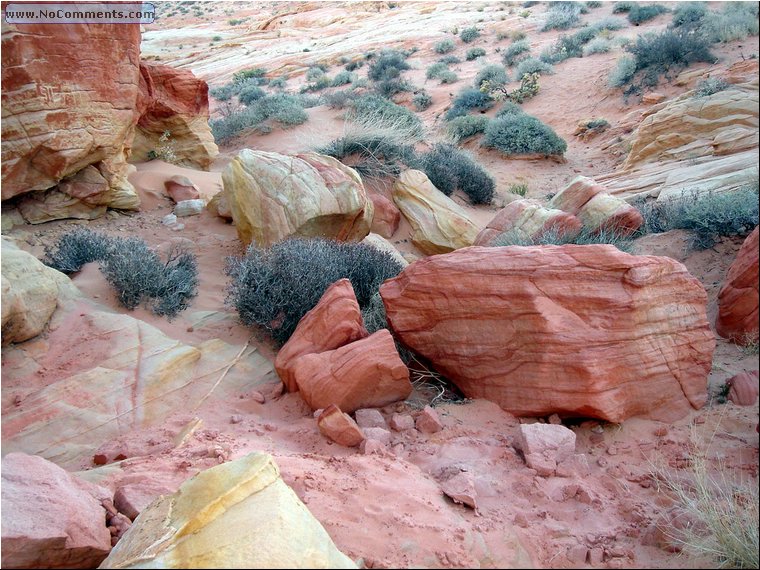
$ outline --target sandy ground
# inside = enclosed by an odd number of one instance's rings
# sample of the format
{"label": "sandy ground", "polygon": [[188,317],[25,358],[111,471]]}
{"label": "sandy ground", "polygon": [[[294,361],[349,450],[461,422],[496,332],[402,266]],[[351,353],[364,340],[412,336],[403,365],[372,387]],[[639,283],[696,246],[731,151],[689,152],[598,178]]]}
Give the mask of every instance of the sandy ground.
{"label": "sandy ground", "polygon": [[[420,567],[673,568],[709,567],[710,562],[683,557],[667,546],[658,524],[666,525],[674,503],[656,485],[659,468],[688,481],[694,453],[704,453],[710,464],[754,486],[758,476],[758,405],[746,407],[711,402],[671,425],[634,418],[619,425],[579,420],[565,423],[577,434],[577,451],[584,458],[567,465],[560,477],[542,478],[527,466],[512,446],[520,421],[488,401],[435,401],[445,429],[433,435],[394,431],[391,446],[385,454],[367,456],[329,442],[318,433],[311,411],[298,394],[269,395],[262,405],[243,392],[224,405],[199,409],[202,424],[183,446],[134,455],[113,468],[104,483],[113,487],[126,480],[153,479],[172,489],[198,471],[256,450],[273,454],[283,476],[326,529],[341,550],[368,568]],[[485,18],[486,42],[488,63],[501,60],[493,48],[509,45],[509,39],[496,40],[496,29],[523,28],[539,46],[553,42],[557,32],[539,33],[541,5],[530,8],[534,15],[521,19],[519,4],[474,2],[465,6],[442,2],[421,16],[430,3],[401,7],[383,30],[362,35],[363,25],[391,12],[372,3],[358,3],[354,11],[328,3],[314,10],[274,18],[266,31],[255,28],[283,5],[263,4],[257,12],[247,3],[221,3],[202,18],[178,15],[145,30],[143,52],[192,70],[215,86],[225,83],[234,71],[273,59],[281,69],[295,69],[291,88],[299,84],[306,58],[328,58],[376,47],[391,38],[420,48],[406,77],[432,94],[435,104],[421,115],[435,140],[451,97],[472,80],[484,60],[455,65],[461,82],[443,87],[424,80],[425,68],[439,57],[430,48],[452,27]],[[295,153],[342,132],[341,112],[320,106],[309,110],[310,120],[298,128],[244,136],[223,147],[210,172],[192,171],[156,161],[138,165],[131,179],[144,201],[139,213],[116,213],[92,222],[60,221],[34,226],[20,225],[7,232],[38,257],[65,231],[79,224],[114,235],[137,235],[160,249],[184,239],[198,257],[201,287],[190,308],[170,323],[141,308],[128,313],[155,326],[169,336],[194,345],[214,337],[241,347],[250,340],[272,359],[277,349],[262,335],[241,325],[232,309],[225,305],[225,257],[244,253],[233,226],[207,212],[183,219],[184,229],[176,231],[160,223],[173,204],[163,193],[163,181],[176,173],[188,175],[208,198],[221,189],[221,171],[241,147]],[[579,174],[593,176],[611,172],[622,159],[615,148],[601,149],[621,132],[613,127],[646,107],[606,88],[606,77],[620,51],[560,63],[554,75],[542,77],[540,94],[523,108],[553,126],[569,145],[565,163],[505,159],[496,153],[479,149],[476,142],[466,144],[496,179],[500,196],[516,181],[529,184],[529,197],[543,198]],[[708,290],[710,320],[715,318],[717,292],[742,241],[727,238],[708,251],[687,252],[684,236],[678,233],[644,237],[637,245],[637,253],[673,256],[683,262]],[[738,371],[758,369],[758,358],[719,338],[710,379],[711,392]],[[194,418],[179,412],[162,426],[130,434],[111,444],[149,450],[147,442],[168,441]],[[87,266],[72,279],[84,294],[118,312],[124,312],[96,266]],[[477,495],[477,509],[454,503],[440,492],[441,484],[463,471],[469,475]],[[579,119],[604,116],[614,129],[586,143],[571,135]],[[434,399],[437,393],[421,386],[407,402],[386,407],[382,413],[413,412]],[[499,207],[475,207],[454,195],[479,226],[484,227]],[[409,225],[404,222],[391,240],[402,252],[420,255],[411,245]],[[747,52],[757,52],[757,37],[748,48],[735,45],[719,48],[728,65]],[[210,42],[215,30],[225,39],[204,51],[190,42]],[[684,91],[686,86],[664,85],[658,90],[670,97]],[[246,24],[228,26],[225,18],[250,18]],[[666,16],[641,29],[667,25]],[[592,14],[609,15],[610,2]],[[627,28],[617,34],[632,36],[642,30]],[[431,32],[423,37],[411,35],[413,29]],[[291,51],[308,43],[311,52]],[[464,59],[461,42],[456,53]]]}

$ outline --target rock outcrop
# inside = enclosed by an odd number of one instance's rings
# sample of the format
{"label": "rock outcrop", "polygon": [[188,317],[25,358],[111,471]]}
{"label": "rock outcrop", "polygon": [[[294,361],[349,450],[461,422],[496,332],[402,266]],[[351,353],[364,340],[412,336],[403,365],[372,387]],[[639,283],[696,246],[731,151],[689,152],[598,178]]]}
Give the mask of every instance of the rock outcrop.
{"label": "rock outcrop", "polygon": [[72,298],[78,295],[78,291],[67,276],[43,264],[32,255],[20,249],[10,240],[2,238],[2,265],[1,277],[2,283],[2,344],[25,341],[38,335],[44,329],[58,305],[60,299]]}
{"label": "rock outcrop", "polygon": [[735,375],[727,381],[729,388],[728,395],[728,399],[737,405],[746,406],[753,406],[757,401],[760,388],[759,384],[760,380],[760,372],[756,370],[751,372],[746,371]]}
{"label": "rock outcrop", "polygon": [[478,228],[469,218],[462,208],[436,188],[422,171],[415,170],[407,170],[400,175],[393,187],[393,200],[413,228],[412,241],[423,253],[430,255],[450,252],[456,249],[472,245],[478,233]]}
{"label": "rock outcrop", "polygon": [[484,246],[493,246],[499,237],[506,233],[511,233],[516,238],[527,241],[536,240],[549,231],[556,232],[558,236],[569,238],[576,236],[580,231],[582,227],[581,221],[574,215],[559,209],[545,207],[539,201],[530,199],[513,200],[497,214],[477,236],[473,245]]}
{"label": "rock outcrop", "polygon": [[758,341],[759,325],[758,305],[760,296],[759,271],[759,265],[758,226],[753,231],[745,240],[729,270],[728,274],[718,296],[718,313],[716,323],[716,330],[719,335],[742,345]]}
{"label": "rock outcrop", "polygon": [[237,460],[219,465],[202,472],[185,482],[176,493],[161,497],[145,510],[103,563],[100,568],[193,568],[356,568],[355,564],[336,547],[325,530],[283,480],[271,456],[260,453],[252,453]]}
{"label": "rock outcrop", "polygon": [[610,195],[603,186],[586,177],[578,176],[550,200],[548,207],[562,210],[577,217],[585,228],[591,232],[607,231],[626,236],[631,234],[639,228],[643,222],[643,218],[640,212],[621,198]]}
{"label": "rock outcrop", "polygon": [[707,295],[701,284],[678,262],[669,258],[628,255],[609,245],[561,246],[487,248],[473,247],[415,262],[380,287],[389,324],[401,342],[428,359],[436,369],[459,386],[467,397],[489,399],[517,416],[585,416],[619,422],[634,415],[669,421],[705,404],[707,383],[715,341],[706,318]]}
{"label": "rock outcrop", "polygon": [[106,526],[106,513],[101,500],[111,497],[108,491],[81,480],[43,458],[22,453],[9,453],[2,458],[2,564],[3,568],[96,568],[105,558],[111,549],[111,534]]}
{"label": "rock outcrop", "polygon": [[[142,61],[140,65],[139,93],[137,100],[137,112],[139,117],[133,143],[131,161],[147,161],[160,145],[164,145],[172,152],[177,164],[207,170],[219,152],[208,123],[209,115],[208,86],[206,82],[196,77],[191,71],[178,69],[165,65]],[[166,133],[170,135],[163,141],[159,140]]]}
{"label": "rock outcrop", "polygon": [[373,206],[357,173],[333,158],[313,153],[289,156],[268,152],[243,149],[230,163],[222,174],[225,194],[241,241],[247,245],[253,242],[260,247],[267,247],[290,236],[331,238],[342,241],[361,241],[369,232],[373,214]]}
{"label": "rock outcrop", "polygon": [[[4,23],[2,35],[2,200],[25,194],[20,211],[27,221],[34,223],[67,217],[92,218],[103,213],[106,208],[137,209],[140,200],[126,177],[131,168],[126,162],[135,126],[135,110],[139,81],[140,28],[138,24],[126,24],[114,27],[84,24],[61,26],[25,24],[22,32],[18,26]],[[94,166],[84,174],[76,174],[90,165]]]}
{"label": "rock outcrop", "polygon": [[369,194],[374,206],[374,213],[371,227],[371,231],[385,238],[391,238],[393,234],[397,231],[400,221],[401,214],[399,210],[392,201],[380,194],[374,192]]}

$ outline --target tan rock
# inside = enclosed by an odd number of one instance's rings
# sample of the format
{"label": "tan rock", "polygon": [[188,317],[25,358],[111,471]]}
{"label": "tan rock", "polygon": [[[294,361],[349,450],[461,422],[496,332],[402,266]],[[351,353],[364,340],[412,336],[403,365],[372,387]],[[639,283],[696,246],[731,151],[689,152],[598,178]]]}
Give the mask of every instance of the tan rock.
{"label": "tan rock", "polygon": [[399,210],[392,201],[380,194],[374,192],[369,194],[374,206],[374,214],[370,231],[385,238],[391,238],[398,228],[400,220],[401,214]]}
{"label": "tan rock", "polygon": [[759,252],[758,239],[758,226],[753,231],[745,240],[729,270],[727,276],[718,296],[718,313],[716,321],[716,331],[721,336],[730,339],[739,344],[744,345],[757,341],[759,328],[758,306],[760,294],[758,259]]}
{"label": "tan rock", "polygon": [[279,351],[275,360],[275,368],[289,393],[298,390],[294,372],[294,364],[301,356],[333,350],[369,335],[363,325],[361,312],[350,281],[344,278],[331,285],[325,292],[316,306],[304,315],[289,339]]}
{"label": "tan rock", "polygon": [[393,259],[399,263],[404,267],[410,263],[391,242],[379,235],[374,233],[370,233],[360,242],[370,246],[380,251],[389,253]]}
{"label": "tan rock", "polygon": [[496,215],[477,236],[473,245],[492,246],[500,236],[508,232],[513,233],[522,240],[536,240],[549,231],[555,232],[560,236],[571,238],[575,236],[580,232],[582,225],[580,220],[574,215],[561,210],[544,207],[539,201],[530,199],[519,199],[511,202],[497,213]]}
{"label": "tan rock", "polygon": [[333,158],[312,153],[293,156],[243,149],[229,164],[222,175],[224,190],[240,239],[246,246],[252,242],[267,247],[292,235],[307,237],[322,237],[346,241],[361,241],[369,232],[373,211],[372,203],[367,196],[360,178],[357,173]]}
{"label": "tan rock", "polygon": [[753,406],[758,398],[760,373],[757,370],[749,372],[745,371],[735,375],[726,383],[729,385],[728,399],[737,405],[746,406]]}
{"label": "tan rock", "polygon": [[616,423],[634,415],[671,421],[705,404],[707,383],[715,341],[706,319],[706,292],[679,262],[668,258],[628,255],[609,245],[581,245],[491,248],[475,247],[418,261],[379,288],[391,327],[401,342],[428,359],[437,370],[453,381],[468,397],[490,399],[514,415],[538,417],[551,415],[596,417]]}
{"label": "tan rock", "polygon": [[27,221],[37,222],[74,216],[87,218],[84,210],[105,211],[105,206],[132,209],[139,207],[139,199],[126,178],[129,168],[126,161],[135,125],[135,103],[138,93],[140,32],[138,24],[126,24],[115,30],[86,24],[52,28],[45,25],[23,25],[23,31],[16,25],[4,24],[2,36],[2,74],[3,92],[2,121],[2,200],[26,193],[48,191],[89,165],[94,165],[107,183],[108,189],[81,202],[65,192],[69,183],[53,192],[63,196],[35,195],[36,201],[46,205],[36,210],[31,205],[26,208],[35,212]]}
{"label": "tan rock", "polygon": [[360,408],[379,407],[407,398],[412,390],[408,369],[399,356],[393,339],[388,329],[381,329],[366,338],[345,345],[335,350],[302,356],[293,362],[293,376],[304,399],[312,409],[325,408],[331,404],[335,404],[349,414]]}
{"label": "tan rock", "polygon": [[281,478],[278,468],[271,456],[260,453],[252,453],[237,460],[219,465],[198,474],[186,481],[176,493],[162,497],[146,509],[113,549],[100,568],[143,568],[147,566],[165,568],[354,568],[355,564],[337,549],[325,530]]}
{"label": "tan rock", "polygon": [[550,208],[560,209],[577,217],[585,228],[592,232],[605,230],[612,231],[625,235],[630,235],[638,229],[643,222],[643,217],[637,209],[620,198],[610,195],[603,186],[596,183],[590,178],[578,176],[552,198],[548,204]]}
{"label": "tan rock", "polygon": [[422,171],[415,170],[407,170],[400,175],[393,187],[393,200],[413,228],[412,241],[423,253],[430,255],[449,252],[472,244],[478,233],[477,227],[469,218],[463,209],[436,188]]}
{"label": "tan rock", "polygon": [[43,458],[22,453],[8,453],[2,460],[2,560],[2,568],[94,568],[104,560],[111,548],[111,535],[106,526],[106,512],[101,503],[102,499],[111,495],[108,491],[81,480]]}
{"label": "tan rock", "polygon": [[[170,149],[176,164],[207,170],[219,152],[209,126],[208,84],[203,80],[196,78],[191,71],[151,62],[141,61],[140,66],[140,87],[136,105],[139,116],[132,149],[132,160],[144,162],[150,159],[149,153],[165,145]],[[165,142],[160,140],[164,133],[170,133]]]}
{"label": "tan rock", "polygon": [[233,221],[232,213],[225,192],[224,191],[216,193],[207,204],[207,209],[214,214],[228,221]]}
{"label": "tan rock", "polygon": [[349,415],[341,411],[339,407],[334,404],[330,404],[321,412],[317,418],[317,423],[320,433],[324,436],[340,445],[348,447],[356,447],[366,439],[364,432]]}
{"label": "tan rock", "polygon": [[3,345],[13,342],[18,343],[37,336],[44,329],[58,305],[60,299],[68,299],[79,295],[78,290],[64,274],[46,266],[30,254],[20,249],[10,240],[3,238],[1,259],[2,267],[1,275],[2,285],[2,341]]}

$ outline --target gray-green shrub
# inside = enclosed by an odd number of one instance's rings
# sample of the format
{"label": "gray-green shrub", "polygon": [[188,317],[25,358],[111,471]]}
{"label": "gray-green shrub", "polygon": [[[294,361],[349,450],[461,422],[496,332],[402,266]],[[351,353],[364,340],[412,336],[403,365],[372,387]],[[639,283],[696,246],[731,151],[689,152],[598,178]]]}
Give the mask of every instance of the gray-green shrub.
{"label": "gray-green shrub", "polygon": [[373,61],[370,65],[368,71],[368,79],[375,81],[381,81],[395,79],[404,71],[410,69],[409,65],[406,61],[406,57],[400,52],[396,50],[383,50]]}
{"label": "gray-green shrub", "polygon": [[423,111],[430,107],[433,101],[431,96],[427,92],[423,91],[418,93],[413,97],[412,101],[417,111]]}
{"label": "gray-green shrub", "polygon": [[508,114],[490,121],[486,128],[481,145],[487,148],[494,148],[508,155],[533,154],[540,154],[546,156],[562,156],[567,148],[567,143],[548,126],[535,117],[523,113],[521,114]]}
{"label": "gray-green shrub", "polygon": [[475,40],[481,35],[479,30],[475,26],[469,27],[463,29],[460,33],[460,39],[465,43],[469,43]]}
{"label": "gray-green shrub", "polygon": [[409,165],[424,171],[434,186],[446,195],[451,195],[455,189],[461,189],[473,204],[488,204],[492,201],[495,188],[495,182],[488,172],[479,165],[470,154],[450,144],[438,143],[428,153],[422,154],[416,162]]}
{"label": "gray-green shrub", "polygon": [[479,90],[485,81],[487,81],[490,87],[498,87],[507,84],[509,80],[505,69],[501,65],[491,64],[493,65],[488,65],[481,69],[477,74],[474,81],[474,87]]}
{"label": "gray-green shrub", "polygon": [[78,272],[85,264],[103,259],[107,256],[112,240],[108,236],[93,231],[87,228],[77,228],[65,233],[60,237],[55,247],[46,246],[43,263],[57,270],[67,274]]}
{"label": "gray-green shrub", "polygon": [[466,53],[466,61],[472,61],[480,57],[485,56],[486,52],[484,48],[479,47],[475,47],[469,49]]}
{"label": "gray-green shrub", "polygon": [[503,60],[506,65],[512,66],[519,62],[518,56],[526,53],[530,51],[530,45],[527,39],[523,39],[515,42],[506,48],[503,56]]}
{"label": "gray-green shrub", "polygon": [[426,79],[433,79],[440,78],[441,74],[448,71],[448,65],[442,62],[436,62],[428,67],[426,71]]}
{"label": "gray-green shrub", "polygon": [[553,74],[553,68],[551,65],[532,57],[529,57],[519,63],[516,70],[515,77],[520,78],[527,74],[535,73],[544,74]]}
{"label": "gray-green shrub", "polygon": [[606,53],[610,51],[612,47],[612,42],[608,39],[599,37],[592,40],[583,48],[583,56],[587,57],[594,54],[601,53]]}
{"label": "gray-green shrub", "polygon": [[503,247],[516,245],[521,246],[564,245],[568,244],[583,245],[609,244],[624,252],[631,252],[633,243],[631,238],[616,230],[604,229],[597,231],[592,231],[584,227],[579,234],[571,238],[555,229],[551,229],[542,233],[539,238],[532,238],[519,232],[511,231],[506,232],[495,239],[493,243],[494,247]]}
{"label": "gray-green shrub", "polygon": [[434,47],[434,51],[439,54],[445,54],[449,53],[455,49],[455,43],[452,39],[448,38],[436,43]]}
{"label": "gray-green shrub", "polygon": [[480,115],[467,115],[454,118],[447,124],[447,135],[455,142],[459,142],[474,135],[483,133],[490,119],[487,116],[478,114]]}
{"label": "gray-green shrub", "polygon": [[577,25],[580,20],[581,6],[578,2],[552,2],[546,14],[546,19],[541,31],[558,30],[566,30]]}
{"label": "gray-green shrub", "polygon": [[667,12],[669,10],[664,5],[658,4],[648,4],[636,3],[628,12],[628,18],[631,23],[635,25],[651,20],[663,13]]}

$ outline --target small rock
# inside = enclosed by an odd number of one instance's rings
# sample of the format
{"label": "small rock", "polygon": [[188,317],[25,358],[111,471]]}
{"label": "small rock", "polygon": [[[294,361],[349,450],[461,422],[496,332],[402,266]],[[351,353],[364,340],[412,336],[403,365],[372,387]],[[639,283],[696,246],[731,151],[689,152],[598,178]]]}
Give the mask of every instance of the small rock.
{"label": "small rock", "polygon": [[389,424],[392,429],[400,432],[411,429],[415,429],[415,424],[414,419],[410,414],[404,414],[394,413],[391,417]]}
{"label": "small rock", "polygon": [[335,404],[330,404],[322,413],[318,418],[317,422],[320,433],[332,441],[347,447],[357,447],[365,438],[363,431],[349,415],[342,412]]}
{"label": "small rock", "polygon": [[389,445],[391,441],[391,433],[389,430],[379,427],[367,427],[362,429],[366,438],[375,440],[381,442],[385,446]]}
{"label": "small rock", "polygon": [[588,553],[588,548],[583,545],[577,545],[569,548],[566,555],[568,560],[575,565],[578,566],[585,563],[587,559]]}
{"label": "small rock", "polygon": [[96,465],[105,465],[108,461],[108,457],[104,454],[95,454],[93,457],[93,463]]}
{"label": "small rock", "polygon": [[596,547],[589,550],[589,563],[593,565],[597,565],[602,563],[604,559],[604,549],[600,547]]}
{"label": "small rock", "polygon": [[177,217],[174,213],[164,216],[161,223],[168,226],[172,226],[176,224],[177,224]]}
{"label": "small rock", "polygon": [[252,400],[260,404],[264,404],[266,400],[265,396],[260,392],[258,391],[252,391],[250,394]]}
{"label": "small rock", "polygon": [[165,188],[171,199],[176,203],[183,201],[198,199],[200,196],[198,187],[188,178],[186,176],[176,175],[164,182]]}
{"label": "small rock", "polygon": [[553,425],[561,425],[562,423],[561,419],[558,414],[555,413],[550,415],[547,422]]}
{"label": "small rock", "polygon": [[523,452],[527,466],[535,470],[541,476],[550,476],[555,474],[558,464],[571,457],[575,451],[576,436],[574,432],[564,426],[558,425],[534,423],[535,424],[520,424],[518,435],[514,442],[515,446]]}
{"label": "small rock", "polygon": [[[387,449],[386,445],[382,442],[375,439],[370,438],[362,441],[359,448],[361,452],[365,455],[377,454],[381,454]],[[382,429],[380,428],[373,428],[376,429]]]}
{"label": "small rock", "polygon": [[174,215],[178,217],[185,217],[200,214],[203,210],[205,205],[203,200],[199,199],[193,200],[184,200],[177,203],[174,209]]}
{"label": "small rock", "polygon": [[385,429],[388,427],[385,418],[379,410],[374,408],[362,408],[355,411],[355,420],[362,429],[372,427]]}
{"label": "small rock", "polygon": [[466,472],[461,472],[443,483],[441,487],[443,492],[455,502],[463,504],[477,510],[477,494],[472,476]]}
{"label": "small rock", "polygon": [[431,406],[426,406],[418,416],[415,424],[417,429],[422,433],[431,434],[442,430],[443,426],[437,413]]}
{"label": "small rock", "polygon": [[235,424],[241,423],[243,419],[242,415],[238,414],[233,414],[230,418],[230,423]]}

